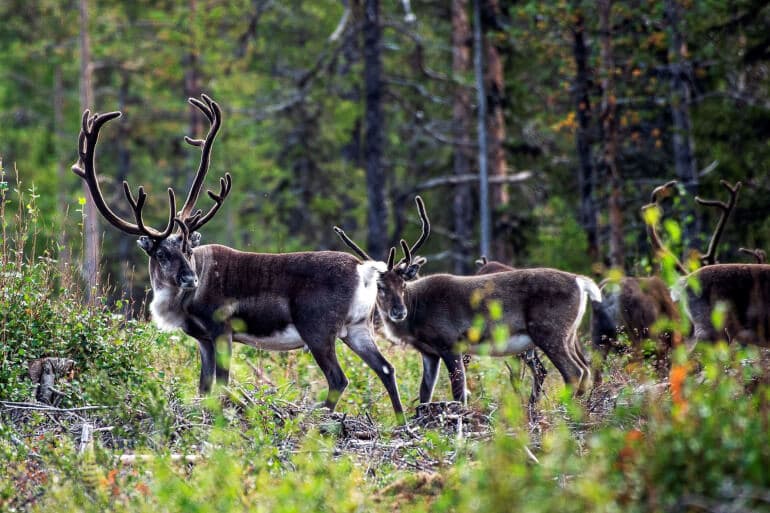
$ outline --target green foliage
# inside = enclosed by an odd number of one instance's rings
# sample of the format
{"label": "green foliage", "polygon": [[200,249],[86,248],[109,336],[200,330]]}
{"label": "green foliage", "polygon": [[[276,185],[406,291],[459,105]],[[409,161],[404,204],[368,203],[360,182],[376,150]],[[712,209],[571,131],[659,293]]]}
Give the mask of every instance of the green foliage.
{"label": "green foliage", "polygon": [[[685,510],[698,504],[731,505],[746,503],[764,510],[768,506],[764,495],[770,486],[766,466],[770,453],[770,440],[767,428],[770,417],[770,393],[757,350],[733,350],[722,344],[706,348],[699,356],[704,371],[696,376],[690,372],[692,362],[677,364],[672,369],[670,391],[646,397],[642,395],[625,397],[630,404],[614,413],[618,420],[624,417],[624,410],[632,408],[636,420],[631,424],[610,422],[587,435],[582,447],[569,424],[556,425],[544,435],[536,463],[527,457],[525,446],[530,442],[522,431],[499,430],[492,443],[479,446],[471,461],[461,462],[449,472],[449,480],[443,494],[435,502],[433,511],[668,511]],[[510,410],[503,409],[500,421],[515,426],[520,424]]]}

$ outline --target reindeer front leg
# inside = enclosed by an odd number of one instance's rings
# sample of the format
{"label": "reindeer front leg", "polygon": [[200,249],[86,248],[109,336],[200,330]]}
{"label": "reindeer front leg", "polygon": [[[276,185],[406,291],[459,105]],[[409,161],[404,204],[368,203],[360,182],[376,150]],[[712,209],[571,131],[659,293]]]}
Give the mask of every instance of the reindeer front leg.
{"label": "reindeer front leg", "polygon": [[423,373],[419,396],[419,403],[430,403],[438,376],[440,357],[430,354],[422,353],[423,367]]}
{"label": "reindeer front leg", "polygon": [[383,383],[388,393],[398,421],[401,425],[405,423],[405,419],[395,376],[395,369],[380,352],[373,339],[370,326],[366,324],[353,325],[348,327],[348,335],[342,338],[342,339],[378,376]]}
{"label": "reindeer front leg", "polygon": [[448,371],[450,379],[453,398],[456,401],[460,402],[464,405],[467,405],[466,376],[465,375],[462,354],[457,354],[450,352],[444,352],[440,355]]}
{"label": "reindeer front leg", "polygon": [[206,395],[211,392],[212,385],[214,381],[215,367],[215,348],[212,340],[205,338],[197,338],[201,360],[201,366],[199,382],[199,395]]}
{"label": "reindeer front leg", "polygon": [[232,332],[229,330],[217,337],[214,345],[216,358],[215,362],[216,378],[217,385],[227,386],[229,382],[230,368],[230,364],[232,352]]}

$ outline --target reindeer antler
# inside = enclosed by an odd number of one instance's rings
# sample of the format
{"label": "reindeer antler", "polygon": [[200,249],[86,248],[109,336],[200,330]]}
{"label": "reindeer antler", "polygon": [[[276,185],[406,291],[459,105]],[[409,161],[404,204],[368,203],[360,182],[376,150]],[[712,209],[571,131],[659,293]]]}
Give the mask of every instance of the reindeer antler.
{"label": "reindeer antler", "polygon": [[[669,248],[665,246],[657,232],[656,223],[650,222],[646,222],[647,229],[653,249],[659,254],[666,254],[673,258],[675,267],[683,275],[688,273],[685,267]],[[678,181],[672,180],[654,189],[651,194],[651,202],[642,207],[642,213],[646,212],[648,209],[653,208],[661,209],[659,203],[660,199],[669,196],[670,192]]]}
{"label": "reindeer antler", "polygon": [[346,245],[347,245],[365,261],[373,260],[370,256],[351,239],[342,229],[337,226],[334,226],[333,229],[337,235],[341,238]]}
{"label": "reindeer antler", "polygon": [[210,190],[206,192],[215,203],[205,215],[200,209],[194,210],[200,191],[209,168],[211,152],[214,141],[221,126],[221,110],[218,104],[206,95],[202,93],[201,97],[202,101],[195,98],[189,98],[188,102],[202,112],[211,123],[207,134],[204,139],[193,139],[185,135],[184,139],[188,144],[201,148],[201,156],[198,168],[184,205],[180,211],[179,216],[187,226],[190,232],[197,230],[212,219],[230,192],[232,184],[231,174],[227,173],[220,180],[220,190],[218,195]]}
{"label": "reindeer antler", "polygon": [[[415,199],[422,224],[422,231],[421,235],[414,245],[410,248],[408,244],[402,239],[400,243],[405,256],[399,261],[398,265],[402,265],[405,261],[407,266],[413,263],[412,256],[423,244],[427,238],[430,232],[430,224],[422,198],[418,195]],[[350,248],[360,257],[364,260],[374,260],[359,246],[338,226],[333,227],[335,232],[342,240]],[[390,248],[387,262],[388,270],[392,270],[395,265],[395,258],[396,248]],[[422,265],[427,261],[423,258],[419,257],[415,261]]]}
{"label": "reindeer antler", "polygon": [[411,254],[415,254],[418,249],[424,244],[430,234],[430,224],[424,203],[421,197],[418,194],[415,198],[416,204],[421,221],[421,234],[418,240],[411,246],[410,251]]}
{"label": "reindeer antler", "polygon": [[695,201],[704,206],[712,206],[721,210],[720,218],[710,240],[706,254],[700,257],[702,265],[712,265],[716,263],[716,259],[717,247],[725,226],[727,219],[734,208],[736,204],[742,184],[740,181],[733,186],[724,180],[719,181],[728,191],[731,197],[727,203],[717,200],[707,200],[696,196]]}
{"label": "reindeer antler", "polygon": [[401,240],[401,246],[405,256],[399,261],[398,265],[406,263],[406,267],[412,263],[412,255],[416,254],[416,252],[424,243],[430,234],[430,224],[424,203],[421,197],[419,195],[415,197],[415,201],[421,221],[421,234],[415,244],[410,247],[408,245],[405,241]]}
{"label": "reindeer antler", "polygon": [[173,231],[176,206],[174,191],[168,188],[169,204],[169,219],[165,229],[159,231],[145,225],[142,215],[147,196],[142,185],[138,190],[138,195],[135,199],[127,182],[123,182],[124,193],[133,211],[136,223],[131,223],[123,219],[111,210],[106,203],[98,182],[95,161],[95,150],[100,130],[106,123],[121,116],[121,112],[117,111],[101,114],[96,113],[91,115],[89,110],[85,110],[82,117],[82,124],[78,144],[78,152],[79,158],[76,164],[72,166],[73,172],[82,178],[88,187],[96,207],[105,219],[118,229],[131,235],[146,236],[156,240],[166,239]]}
{"label": "reindeer antler", "polygon": [[740,252],[748,254],[754,257],[757,264],[765,264],[767,255],[765,251],[761,249],[755,248],[757,249],[749,249],[741,247],[739,249]]}
{"label": "reindeer antler", "polygon": [[179,225],[181,231],[186,239],[189,234],[210,220],[221,206],[224,200],[231,190],[232,180],[228,172],[220,181],[220,190],[218,195],[208,190],[209,196],[215,201],[215,205],[204,215],[201,210],[193,211],[209,166],[212,145],[221,125],[221,111],[218,104],[203,93],[202,101],[191,97],[188,101],[202,112],[209,119],[211,126],[204,140],[185,137],[185,142],[202,148],[201,160],[192,185],[182,210],[176,216],[176,203],[174,191],[169,187],[169,218],[166,227],[159,231],[145,225],[142,215],[147,196],[142,185],[138,189],[138,193],[135,198],[127,182],[123,182],[124,194],[133,212],[136,223],[131,223],[121,218],[109,208],[100,189],[96,175],[95,150],[101,126],[122,115],[119,111],[91,115],[89,110],[84,111],[78,145],[79,160],[71,169],[85,181],[94,200],[95,205],[104,218],[117,228],[132,235],[147,236],[158,241],[170,237],[175,225]]}

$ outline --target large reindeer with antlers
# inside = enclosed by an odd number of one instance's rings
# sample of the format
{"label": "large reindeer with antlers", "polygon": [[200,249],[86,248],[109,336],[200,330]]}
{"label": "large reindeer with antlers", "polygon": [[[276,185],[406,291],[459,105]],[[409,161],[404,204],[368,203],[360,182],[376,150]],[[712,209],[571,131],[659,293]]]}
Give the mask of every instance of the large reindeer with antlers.
{"label": "large reindeer with antlers", "polygon": [[[517,354],[535,347],[540,348],[556,366],[567,384],[573,385],[577,394],[585,393],[591,386],[591,371],[577,342],[577,329],[585,310],[585,297],[600,301],[602,296],[595,283],[586,277],[551,269],[523,269],[477,276],[461,276],[439,274],[416,278],[421,265],[412,256],[426,240],[431,230],[423,201],[417,196],[416,201],[422,224],[422,235],[411,248],[404,240],[400,244],[405,257],[395,263],[395,248],[391,248],[386,270],[378,279],[377,309],[383,320],[385,334],[392,340],[406,342],[417,349],[423,357],[423,375],[419,395],[420,402],[430,402],[438,375],[439,362],[443,361],[449,372],[453,398],[464,403],[467,397],[465,375],[462,359],[463,352],[500,356]],[[496,322],[508,327],[509,337],[500,344],[490,342],[492,329]],[[334,229],[345,243],[364,260],[372,259],[339,228]],[[486,318],[485,328],[480,337],[473,336],[474,319],[480,315]],[[492,319],[489,314],[492,303],[499,304],[501,311],[500,319]]]}
{"label": "large reindeer with antlers", "polygon": [[209,393],[214,380],[227,385],[232,341],[268,350],[290,350],[307,347],[326,377],[329,389],[325,405],[333,411],[348,382],[336,356],[335,341],[338,336],[374,370],[384,384],[398,418],[403,422],[403,411],[392,366],[383,356],[373,341],[371,325],[379,275],[386,271],[384,262],[360,261],[348,253],[328,251],[277,254],[247,253],[219,245],[200,245],[199,229],[214,217],[230,191],[232,182],[229,173],[220,179],[220,193],[207,192],[215,204],[205,214],[195,206],[209,166],[213,143],[221,125],[221,110],[217,103],[202,94],[202,101],[194,98],[189,100],[210,122],[208,133],[203,140],[184,138],[188,143],[201,148],[201,158],[192,186],[180,212],[176,213],[175,192],[168,188],[169,214],[165,229],[157,230],[146,225],[142,215],[147,195],[141,186],[135,199],[127,182],[123,183],[124,193],[134,215],[134,223],[121,219],[106,203],[98,182],[94,158],[99,131],[105,123],[120,116],[120,112],[90,115],[90,111],[84,111],[78,147],[79,159],[73,170],[87,184],[97,208],[107,221],[125,233],[139,237],[138,245],[148,254],[153,298],[150,309],[155,323],[165,329],[180,328],[198,341],[201,358],[199,393]]}

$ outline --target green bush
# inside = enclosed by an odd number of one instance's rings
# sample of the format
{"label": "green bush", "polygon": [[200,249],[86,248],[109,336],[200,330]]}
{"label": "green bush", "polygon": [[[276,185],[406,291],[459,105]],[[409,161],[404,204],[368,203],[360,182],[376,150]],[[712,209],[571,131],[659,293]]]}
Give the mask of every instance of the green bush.
{"label": "green bush", "polygon": [[9,262],[3,267],[2,290],[0,294],[0,347],[3,357],[0,363],[0,395],[4,400],[23,401],[32,398],[34,386],[28,378],[28,363],[40,357],[60,357],[75,360],[75,377],[71,380],[63,380],[58,384],[65,395],[63,406],[102,400],[107,392],[106,384],[132,387],[142,380],[151,368],[149,353],[144,348],[151,344],[156,332],[142,323],[125,320],[122,316],[113,314],[102,304],[89,304],[72,291],[56,286],[60,281],[55,262],[40,261],[34,264],[19,266]]}
{"label": "green bush", "polygon": [[461,462],[449,472],[450,480],[432,511],[638,511],[645,512],[702,510],[725,511],[743,507],[757,511],[770,511],[769,491],[770,487],[770,394],[767,372],[757,349],[739,349],[718,345],[704,347],[698,357],[703,372],[693,373],[695,363],[680,354],[671,374],[670,391],[630,395],[622,399],[628,405],[613,412],[616,419],[624,417],[632,422],[608,422],[592,432],[585,432],[572,421],[553,426],[545,435],[535,464],[527,455],[525,447],[529,442],[526,429],[521,429],[516,410],[504,409],[501,420],[508,418],[509,429],[499,430],[491,443],[479,447],[468,460]]}

